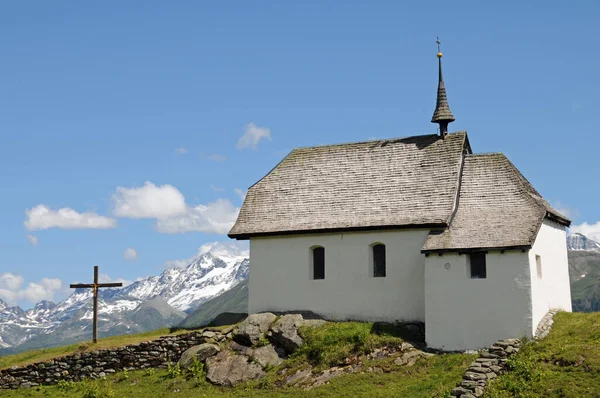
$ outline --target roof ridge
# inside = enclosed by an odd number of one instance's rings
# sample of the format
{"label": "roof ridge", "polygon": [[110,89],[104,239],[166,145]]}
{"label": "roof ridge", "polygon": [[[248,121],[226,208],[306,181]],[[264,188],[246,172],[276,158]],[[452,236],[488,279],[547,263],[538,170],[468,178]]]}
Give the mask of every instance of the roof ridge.
{"label": "roof ridge", "polygon": [[[308,146],[302,146],[294,147],[294,149],[305,149],[318,148],[331,147],[371,143],[387,141],[403,140],[408,139],[420,137],[437,137],[443,139],[437,134],[433,133],[431,134],[427,134],[407,136],[378,139],[359,141],[352,141],[339,143],[318,145]],[[455,136],[465,134],[466,136],[466,130],[461,130],[448,134],[448,136],[452,135]]]}

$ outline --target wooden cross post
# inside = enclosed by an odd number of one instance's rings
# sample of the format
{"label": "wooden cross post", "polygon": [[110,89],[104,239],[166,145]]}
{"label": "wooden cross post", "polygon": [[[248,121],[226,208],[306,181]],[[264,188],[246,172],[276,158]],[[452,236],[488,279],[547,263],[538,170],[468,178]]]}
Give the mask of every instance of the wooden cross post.
{"label": "wooden cross post", "polygon": [[102,284],[98,283],[98,266],[94,266],[94,282],[91,284],[70,284],[70,288],[93,288],[93,344],[97,343],[97,327],[98,305],[98,288],[111,287],[122,287],[122,283],[104,283]]}

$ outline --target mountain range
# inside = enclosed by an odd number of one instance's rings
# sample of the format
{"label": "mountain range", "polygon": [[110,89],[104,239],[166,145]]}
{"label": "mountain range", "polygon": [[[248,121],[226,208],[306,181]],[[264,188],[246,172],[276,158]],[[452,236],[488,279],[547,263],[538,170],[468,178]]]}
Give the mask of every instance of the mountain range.
{"label": "mountain range", "polygon": [[[140,332],[178,325],[187,317],[186,312],[191,312],[205,302],[229,290],[248,277],[248,252],[228,244],[213,244],[208,250],[191,259],[185,267],[172,266],[166,269],[158,276],[153,276],[134,282],[124,288],[99,289],[98,328],[99,337]],[[17,306],[10,306],[0,299],[0,347],[3,353],[72,343],[88,339],[91,335],[92,305],[92,289],[76,289],[71,295],[57,304],[47,301],[43,301],[26,311]]]}

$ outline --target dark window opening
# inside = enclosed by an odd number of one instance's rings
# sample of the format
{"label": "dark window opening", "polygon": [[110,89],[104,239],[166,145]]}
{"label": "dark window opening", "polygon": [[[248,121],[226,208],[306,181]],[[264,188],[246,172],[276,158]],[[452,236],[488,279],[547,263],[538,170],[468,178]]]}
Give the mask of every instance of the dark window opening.
{"label": "dark window opening", "polygon": [[487,275],[486,270],[486,257],[485,253],[473,253],[469,255],[470,267],[470,275],[471,279],[485,279]]}
{"label": "dark window opening", "polygon": [[323,247],[317,247],[312,249],[313,259],[313,279],[325,279],[325,252]]}
{"label": "dark window opening", "polygon": [[372,247],[373,255],[373,263],[374,277],[386,277],[386,256],[385,245],[381,244],[377,244]]}

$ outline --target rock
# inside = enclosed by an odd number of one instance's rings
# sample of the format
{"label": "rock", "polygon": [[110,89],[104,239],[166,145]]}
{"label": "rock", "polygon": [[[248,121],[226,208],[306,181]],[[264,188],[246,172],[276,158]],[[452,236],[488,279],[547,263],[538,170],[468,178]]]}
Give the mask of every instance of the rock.
{"label": "rock", "polygon": [[272,339],[276,344],[280,346],[288,353],[292,353],[303,344],[303,340],[298,333],[298,328],[303,325],[304,320],[301,314],[289,314],[281,317],[271,326],[270,330]]}
{"label": "rock", "polygon": [[299,370],[294,374],[290,376],[289,376],[283,381],[287,385],[297,385],[302,383],[311,378],[312,372],[312,370],[313,369],[309,368],[304,370]]}
{"label": "rock", "polygon": [[229,348],[233,351],[240,353],[244,355],[250,355],[253,351],[253,349],[243,345],[239,344],[232,340],[229,344]]}
{"label": "rock", "polygon": [[255,345],[259,342],[261,337],[266,333],[271,325],[276,319],[276,314],[268,313],[251,314],[233,330],[233,339],[237,342],[244,345]]}
{"label": "rock", "polygon": [[242,355],[231,355],[226,352],[221,352],[218,356],[211,357],[206,360],[207,370],[207,378],[212,384],[223,386],[234,386],[244,381],[260,379],[265,376],[265,372],[257,364],[249,362],[249,357]]}
{"label": "rock", "polygon": [[212,344],[204,343],[190,348],[185,351],[182,355],[178,363],[181,368],[188,369],[193,364],[195,359],[199,362],[204,362],[208,358],[213,356],[220,352],[220,348],[216,344]]}
{"label": "rock", "polygon": [[217,334],[213,331],[209,330],[205,330],[201,335],[201,337],[203,337],[207,339],[214,338],[216,335]]}
{"label": "rock", "polygon": [[456,387],[450,392],[451,396],[459,397],[464,394],[468,394],[473,392],[463,387]]}
{"label": "rock", "polygon": [[272,345],[265,345],[267,346],[260,347],[253,350],[252,354],[250,354],[252,359],[253,359],[264,368],[264,367],[269,366],[275,366],[281,364],[282,360],[278,355],[276,351]]}
{"label": "rock", "polygon": [[487,379],[487,378],[486,374],[476,373],[469,371],[468,371],[464,374],[463,378],[466,380],[470,380],[474,381],[483,380]]}

